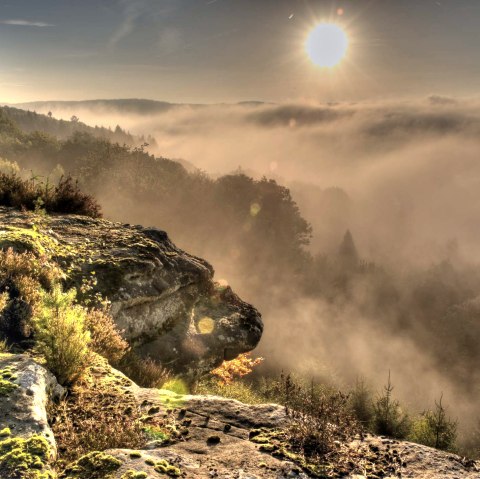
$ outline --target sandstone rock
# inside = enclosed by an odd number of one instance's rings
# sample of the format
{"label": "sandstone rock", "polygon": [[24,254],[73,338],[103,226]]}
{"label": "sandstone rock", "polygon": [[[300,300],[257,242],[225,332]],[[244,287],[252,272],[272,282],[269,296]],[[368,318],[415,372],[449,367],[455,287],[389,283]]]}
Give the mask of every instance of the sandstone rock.
{"label": "sandstone rock", "polygon": [[54,376],[28,356],[24,355],[0,354],[0,431],[5,431],[1,440],[10,437],[19,437],[25,439],[37,435],[45,437],[49,443],[53,454],[56,450],[56,442],[48,423],[46,410],[48,402],[52,399],[57,400],[63,396],[64,390],[57,382]]}
{"label": "sandstone rock", "polygon": [[[273,479],[294,478],[307,479],[311,477],[287,458],[275,457],[261,449],[263,445],[250,441],[252,429],[262,428],[273,429],[282,428],[289,422],[283,407],[273,404],[247,405],[234,400],[211,396],[180,395],[166,390],[146,389],[138,387],[121,373],[112,369],[104,361],[95,366],[95,376],[105,381],[111,378],[112,385],[120,383],[122,390],[134,396],[146,415],[153,417],[171,414],[177,428],[189,429],[185,440],[166,444],[161,441],[153,441],[141,450],[115,449],[99,452],[92,452],[75,464],[68,466],[62,477],[70,477],[67,471],[76,471],[91,455],[93,459],[101,457],[104,464],[108,458],[109,472],[105,477],[112,479],[156,479],[160,477],[180,477],[196,479]],[[16,385],[9,387],[2,383],[8,395],[0,396],[1,414],[0,425],[12,427],[16,434],[25,437],[40,433],[46,437],[54,448],[54,442],[46,422],[47,391],[61,393],[51,375],[26,355],[1,355],[0,360],[4,381]],[[348,445],[371,459],[373,454],[380,464],[388,456],[399,457],[400,468],[394,477],[418,479],[480,479],[480,464],[466,461],[458,456],[415,444],[372,435]],[[352,475],[349,479],[364,479],[375,476]],[[1,479],[10,479],[9,475]]]}
{"label": "sandstone rock", "polygon": [[[283,407],[273,404],[247,405],[235,400],[212,396],[179,395],[170,391],[140,388],[132,383],[131,390],[146,412],[162,415],[167,411],[172,411],[177,425],[188,425],[188,439],[162,448],[152,441],[140,457],[128,450],[108,451],[123,462],[120,471],[145,471],[148,479],[156,477],[151,468],[145,466],[145,461],[154,462],[165,460],[182,471],[184,477],[201,479],[214,478],[248,479],[261,478],[279,479],[286,478],[306,478],[311,477],[290,461],[274,457],[262,451],[260,446],[249,440],[252,430],[261,428],[282,429],[287,425],[289,420]],[[447,453],[417,444],[368,435],[361,441],[355,441],[348,446],[358,454],[372,457],[372,449],[377,451],[374,455],[380,467],[389,457],[398,457],[399,468],[395,477],[418,479],[480,479],[480,463],[466,460],[454,454]],[[361,475],[352,475],[350,479],[366,479]],[[208,441],[211,437],[219,438],[214,443]]]}
{"label": "sandstone rock", "polygon": [[177,248],[163,231],[77,216],[52,215],[44,218],[33,214],[0,207],[0,248],[13,247],[17,250],[32,250],[49,255],[68,272],[69,284],[80,284],[84,278],[97,279],[95,289],[111,301],[114,318],[126,338],[138,353],[162,362],[178,373],[192,376],[209,371],[226,359],[231,359],[254,348],[260,339],[263,329],[261,317],[255,308],[244,302],[227,287],[223,287],[213,281],[214,270],[208,263]]}

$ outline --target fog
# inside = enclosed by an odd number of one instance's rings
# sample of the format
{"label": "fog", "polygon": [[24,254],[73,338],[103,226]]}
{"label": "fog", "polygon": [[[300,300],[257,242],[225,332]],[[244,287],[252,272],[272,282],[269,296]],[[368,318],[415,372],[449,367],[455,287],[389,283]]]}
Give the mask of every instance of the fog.
{"label": "fog", "polygon": [[[74,114],[88,124],[114,127],[118,124],[132,133],[154,135],[157,144],[154,154],[173,159],[181,159],[186,168],[203,170],[213,177],[239,170],[257,178],[267,176],[290,188],[302,214],[314,227],[310,253],[335,255],[346,229],[351,230],[361,258],[381,264],[395,277],[402,293],[412,294],[411,278],[446,259],[460,271],[478,266],[480,256],[480,157],[480,101],[434,96],[414,101],[316,105],[305,102],[281,105],[253,103],[234,105],[165,105],[158,111],[131,111],[102,104],[85,106],[56,104],[36,105],[36,111],[52,111],[55,117],[69,118]],[[259,290],[253,287],[248,275],[236,273],[236,258],[224,256],[188,237],[188,223],[183,234],[173,237],[181,247],[193,253],[206,255],[215,267],[218,278],[225,278],[241,296],[255,304],[263,312],[266,328],[258,353],[266,357],[266,364],[277,369],[292,370],[347,385],[364,375],[376,391],[386,381],[389,369],[399,397],[414,408],[432,407],[434,399],[444,393],[445,403],[455,404],[455,412],[464,424],[480,414],[477,398],[480,392],[479,371],[461,370],[454,373],[441,369],[425,344],[415,340],[415,326],[407,332],[392,334],[391,324],[398,312],[370,310],[368,285],[359,281],[349,302],[340,304],[301,295],[295,276],[279,285],[265,283]],[[169,225],[160,224],[154,212],[146,212],[144,218],[159,227],[169,230]],[[470,299],[480,296],[475,283]],[[436,331],[431,331],[433,344],[436,340]],[[212,245],[218,240],[212,230]]]}
{"label": "fog", "polygon": [[[278,105],[250,103],[238,105],[173,105],[161,103],[148,107],[139,103],[127,107],[97,103],[84,107],[82,103],[67,104],[67,109],[60,103],[36,105],[37,111],[53,111],[55,117],[69,118],[73,113],[89,124],[114,127],[118,124],[135,134],[153,134],[159,146],[152,153],[169,158],[180,159],[214,176],[240,169],[256,178],[264,175],[290,187],[304,215],[314,226],[313,248],[327,250],[337,243],[347,224],[364,253],[371,258],[399,262],[412,261],[427,264],[445,253],[445,248],[456,239],[461,246],[461,252],[471,261],[477,261],[479,253],[477,218],[480,212],[480,199],[477,194],[480,181],[478,155],[480,148],[480,101],[455,100],[447,97],[432,96],[418,101],[323,105],[300,104]],[[346,207],[344,198],[341,205],[323,192],[331,187],[340,188],[352,202],[351,207]],[[322,201],[328,201],[329,226],[325,227],[324,218],[316,213]]]}

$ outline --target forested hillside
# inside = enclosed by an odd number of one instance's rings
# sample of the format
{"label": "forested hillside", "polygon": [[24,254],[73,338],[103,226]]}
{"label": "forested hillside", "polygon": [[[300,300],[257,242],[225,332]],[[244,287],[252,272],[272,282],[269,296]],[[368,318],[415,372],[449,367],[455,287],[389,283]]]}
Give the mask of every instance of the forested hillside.
{"label": "forested hillside", "polygon": [[40,131],[49,135],[55,136],[59,139],[65,139],[77,132],[81,132],[90,134],[95,137],[101,137],[121,144],[134,145],[146,142],[153,145],[156,141],[151,137],[146,138],[132,135],[118,126],[114,130],[99,126],[92,127],[82,122],[78,116],[74,115],[67,121],[55,118],[55,114],[50,110],[47,115],[35,113],[36,111],[25,110],[12,107],[5,106],[1,107],[2,115],[14,122],[24,133],[32,133]]}

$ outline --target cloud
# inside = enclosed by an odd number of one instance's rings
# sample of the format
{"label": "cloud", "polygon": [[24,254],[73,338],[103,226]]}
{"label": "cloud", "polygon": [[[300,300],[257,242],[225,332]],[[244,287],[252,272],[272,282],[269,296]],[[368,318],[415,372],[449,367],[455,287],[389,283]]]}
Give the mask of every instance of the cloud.
{"label": "cloud", "polygon": [[[122,22],[115,29],[108,42],[109,47],[112,48],[116,46],[121,41],[129,36],[140,26],[144,29],[146,21],[155,19],[164,14],[170,12],[173,7],[164,5],[169,2],[150,0],[119,0],[118,4],[122,10],[123,18]],[[140,20],[146,20],[141,22]]]}
{"label": "cloud", "polygon": [[53,27],[56,25],[50,23],[42,22],[31,21],[20,19],[10,19],[8,20],[4,20],[0,21],[0,24],[15,26],[30,27],[36,27],[40,28],[49,27]]}
{"label": "cloud", "polygon": [[121,0],[120,4],[123,8],[123,15],[124,17],[122,22],[113,33],[108,42],[110,47],[116,46],[121,40],[130,35],[133,31],[138,18],[142,15],[146,3],[142,1],[129,1]]}

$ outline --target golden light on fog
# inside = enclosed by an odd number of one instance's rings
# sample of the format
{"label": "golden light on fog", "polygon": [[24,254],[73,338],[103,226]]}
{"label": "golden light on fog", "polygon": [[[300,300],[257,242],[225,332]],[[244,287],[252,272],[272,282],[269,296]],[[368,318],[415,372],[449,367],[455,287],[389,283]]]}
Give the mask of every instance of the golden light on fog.
{"label": "golden light on fog", "polygon": [[333,67],[338,64],[345,57],[348,47],[348,38],[346,34],[338,25],[331,23],[323,23],[318,25],[309,33],[306,43],[306,50],[311,61],[318,66],[323,67]]}

